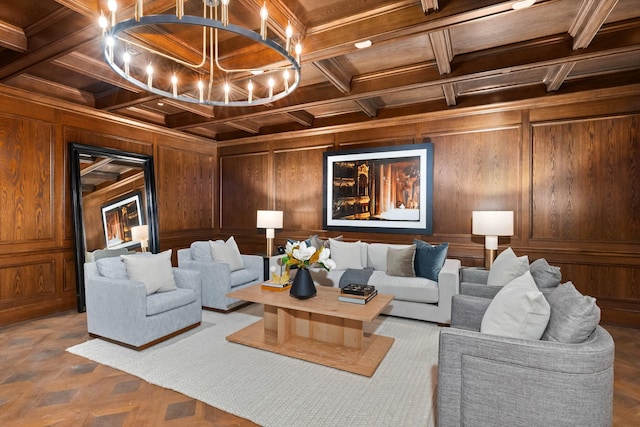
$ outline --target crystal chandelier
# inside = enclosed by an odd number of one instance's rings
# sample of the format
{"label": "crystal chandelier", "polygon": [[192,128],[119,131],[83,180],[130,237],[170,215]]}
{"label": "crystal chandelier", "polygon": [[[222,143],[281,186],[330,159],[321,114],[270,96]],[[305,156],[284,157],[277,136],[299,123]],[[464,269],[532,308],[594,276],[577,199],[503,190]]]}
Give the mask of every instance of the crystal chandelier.
{"label": "crystal chandelier", "polygon": [[[144,0],[135,0],[133,18],[117,21],[118,3],[114,0],[108,0],[108,16],[101,14],[99,24],[102,30],[102,48],[106,62],[119,75],[139,88],[164,97],[186,102],[217,106],[253,106],[271,103],[290,95],[300,83],[301,47],[299,41],[294,44],[292,27],[289,23],[281,37],[268,38],[269,15],[265,1],[260,11],[260,32],[229,23],[229,0],[202,0],[202,16],[185,13],[185,0],[176,0],[175,14],[160,14],[144,15]],[[223,51],[224,43],[234,44],[234,48],[245,53],[235,53],[231,50]],[[245,63],[249,54],[253,61],[248,67]],[[196,0],[192,0],[188,6],[193,9]]]}

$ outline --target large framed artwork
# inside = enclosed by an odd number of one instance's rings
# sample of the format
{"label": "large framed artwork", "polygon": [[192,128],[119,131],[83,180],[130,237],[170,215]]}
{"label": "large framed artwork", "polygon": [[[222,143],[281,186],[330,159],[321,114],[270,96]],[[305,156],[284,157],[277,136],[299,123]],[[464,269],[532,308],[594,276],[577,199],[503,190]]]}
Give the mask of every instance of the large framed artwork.
{"label": "large framed artwork", "polygon": [[429,142],[422,143],[389,147],[329,152],[324,153],[323,212],[323,227],[327,230],[352,231],[370,231],[395,233],[432,234],[433,168],[433,144]]}
{"label": "large framed artwork", "polygon": [[131,228],[135,226],[142,225],[141,196],[141,192],[136,192],[101,207],[104,232],[107,249],[112,249],[128,247],[136,245],[140,243],[132,240],[132,235]]}

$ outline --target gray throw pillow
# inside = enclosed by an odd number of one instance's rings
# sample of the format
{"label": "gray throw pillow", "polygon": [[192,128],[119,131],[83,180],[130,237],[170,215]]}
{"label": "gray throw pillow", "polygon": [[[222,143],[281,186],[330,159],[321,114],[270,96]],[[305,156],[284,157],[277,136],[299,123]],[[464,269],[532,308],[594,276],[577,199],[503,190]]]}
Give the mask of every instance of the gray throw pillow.
{"label": "gray throw pillow", "polygon": [[547,261],[543,258],[540,258],[531,263],[529,267],[532,276],[538,288],[549,288],[558,286],[561,281],[561,276],[560,267],[549,265]]}
{"label": "gray throw pillow", "polygon": [[414,261],[416,250],[416,245],[411,245],[410,247],[398,249],[389,247],[387,250],[387,269],[386,274],[390,276],[407,277],[415,277],[414,265]]}
{"label": "gray throw pillow", "polygon": [[126,269],[125,265],[120,257],[105,257],[107,258],[102,258],[96,261],[97,268],[101,276],[114,279],[129,279]]}
{"label": "gray throw pillow", "polygon": [[580,343],[585,341],[593,332],[599,323],[600,319],[600,310],[594,298],[582,295],[574,286],[571,282],[567,282],[558,286],[547,298],[551,308],[551,312],[548,326],[541,340],[565,343]]}
{"label": "gray throw pillow", "polygon": [[[208,262],[213,262],[213,259],[211,247],[211,241],[194,241],[190,247],[193,260],[197,261]],[[218,242],[222,242],[221,240]]]}

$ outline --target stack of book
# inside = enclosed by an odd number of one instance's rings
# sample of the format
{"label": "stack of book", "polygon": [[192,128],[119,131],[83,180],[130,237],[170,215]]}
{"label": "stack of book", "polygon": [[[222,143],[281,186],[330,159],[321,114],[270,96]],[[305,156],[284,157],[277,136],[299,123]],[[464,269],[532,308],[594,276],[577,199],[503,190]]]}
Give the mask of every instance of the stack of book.
{"label": "stack of book", "polygon": [[341,289],[339,297],[338,296],[339,301],[360,304],[365,304],[377,295],[377,291],[374,286],[369,285],[349,284]]}
{"label": "stack of book", "polygon": [[278,283],[274,281],[270,280],[263,283],[262,282],[261,288],[262,290],[273,291],[278,291],[276,292],[284,291],[290,288],[292,283],[291,281],[284,283]]}

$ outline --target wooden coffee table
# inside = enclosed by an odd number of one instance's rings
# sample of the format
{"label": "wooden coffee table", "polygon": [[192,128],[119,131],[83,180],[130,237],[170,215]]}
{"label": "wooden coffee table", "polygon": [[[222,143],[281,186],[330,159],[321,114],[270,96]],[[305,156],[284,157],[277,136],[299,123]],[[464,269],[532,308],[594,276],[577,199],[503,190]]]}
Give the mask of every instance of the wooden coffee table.
{"label": "wooden coffee table", "polygon": [[289,295],[289,291],[278,292],[263,290],[260,284],[231,292],[228,297],[264,304],[264,317],[259,321],[226,337],[230,341],[366,376],[372,376],[394,342],[395,338],[366,333],[363,329],[363,323],[373,321],[393,298],[392,294],[379,294],[366,304],[363,305],[338,301],[339,289],[317,286],[317,296],[306,300],[299,300]]}

